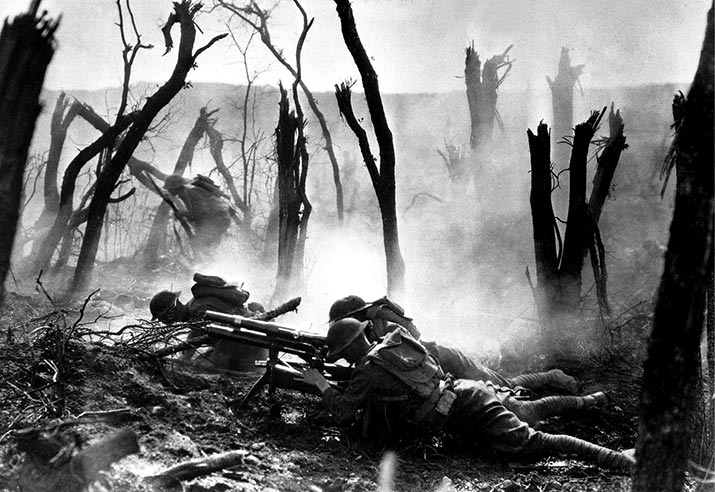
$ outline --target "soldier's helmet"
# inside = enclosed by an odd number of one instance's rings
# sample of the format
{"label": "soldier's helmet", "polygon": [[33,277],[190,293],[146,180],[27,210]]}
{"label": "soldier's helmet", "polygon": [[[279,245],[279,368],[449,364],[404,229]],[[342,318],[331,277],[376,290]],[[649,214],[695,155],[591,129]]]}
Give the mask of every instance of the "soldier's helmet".
{"label": "soldier's helmet", "polygon": [[171,309],[175,307],[179,298],[179,293],[175,293],[167,290],[163,290],[154,295],[151,300],[149,308],[152,315],[152,321],[159,319],[168,313]]}
{"label": "soldier's helmet", "polygon": [[164,181],[164,188],[170,192],[174,191],[179,190],[189,182],[181,176],[177,174],[173,174],[166,177]]}
{"label": "soldier's helmet", "polygon": [[330,361],[339,359],[342,353],[359,335],[363,333],[369,322],[361,322],[353,318],[344,318],[337,321],[329,328],[326,340],[328,347],[328,351],[326,358]]}
{"label": "soldier's helmet", "polygon": [[329,311],[329,325],[339,320],[355,314],[365,308],[369,306],[362,298],[356,295],[349,295],[334,302]]}

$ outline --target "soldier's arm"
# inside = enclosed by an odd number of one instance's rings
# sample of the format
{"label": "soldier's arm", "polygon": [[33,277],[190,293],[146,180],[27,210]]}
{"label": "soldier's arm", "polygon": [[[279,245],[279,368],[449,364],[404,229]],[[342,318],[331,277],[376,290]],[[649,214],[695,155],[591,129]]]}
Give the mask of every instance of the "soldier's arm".
{"label": "soldier's arm", "polygon": [[374,383],[369,370],[366,368],[360,368],[355,370],[353,377],[350,383],[343,393],[333,387],[326,388],[322,395],[324,403],[327,409],[338,421],[347,422],[355,419],[358,410],[363,407],[369,402],[373,395]]}

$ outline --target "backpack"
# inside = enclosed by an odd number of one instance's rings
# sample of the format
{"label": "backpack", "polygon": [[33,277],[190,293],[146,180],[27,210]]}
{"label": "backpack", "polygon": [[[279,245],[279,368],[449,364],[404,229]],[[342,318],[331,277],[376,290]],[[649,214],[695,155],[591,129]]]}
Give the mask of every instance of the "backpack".
{"label": "backpack", "polygon": [[220,187],[210,178],[201,174],[197,174],[191,181],[190,184],[196,188],[200,188],[208,192],[212,195],[218,196],[224,198],[228,198],[228,195],[221,191]]}
{"label": "backpack", "polygon": [[385,336],[390,332],[394,330],[393,324],[399,325],[411,335],[414,339],[419,340],[420,336],[420,332],[415,326],[410,317],[406,316],[403,308],[396,303],[390,300],[385,296],[369,304],[364,316],[373,322],[373,333],[377,338],[381,338]]}
{"label": "backpack", "polygon": [[420,343],[403,330],[397,329],[389,334],[367,354],[368,360],[381,367],[407,385],[411,391],[424,400],[423,404],[414,412],[410,419],[413,423],[425,425],[432,430],[438,430],[443,426],[450,412],[456,396],[451,390],[451,377],[445,374],[436,359],[428,353]]}
{"label": "backpack", "polygon": [[242,307],[250,296],[249,292],[233,284],[227,284],[223,278],[216,276],[207,276],[196,272],[193,277],[195,284],[191,287],[191,291],[194,298],[211,297],[215,297],[231,304],[237,307]]}

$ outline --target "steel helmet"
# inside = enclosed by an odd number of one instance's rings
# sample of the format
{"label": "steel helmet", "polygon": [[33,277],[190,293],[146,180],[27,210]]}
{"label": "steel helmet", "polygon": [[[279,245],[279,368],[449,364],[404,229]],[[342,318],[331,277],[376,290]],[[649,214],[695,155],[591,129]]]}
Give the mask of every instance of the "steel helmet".
{"label": "steel helmet", "polygon": [[362,298],[356,295],[349,295],[334,302],[329,311],[329,323],[332,323],[336,321],[347,317],[357,313],[359,311],[370,306],[371,304],[366,303]]}
{"label": "steel helmet", "polygon": [[336,360],[340,358],[340,354],[360,335],[363,333],[369,322],[361,322],[353,318],[344,318],[337,321],[329,328],[326,339],[328,347],[328,352],[326,356],[327,360]]}
{"label": "steel helmet", "polygon": [[167,290],[163,290],[154,295],[151,300],[149,308],[152,315],[152,321],[159,319],[174,307],[176,306],[180,293],[175,293]]}

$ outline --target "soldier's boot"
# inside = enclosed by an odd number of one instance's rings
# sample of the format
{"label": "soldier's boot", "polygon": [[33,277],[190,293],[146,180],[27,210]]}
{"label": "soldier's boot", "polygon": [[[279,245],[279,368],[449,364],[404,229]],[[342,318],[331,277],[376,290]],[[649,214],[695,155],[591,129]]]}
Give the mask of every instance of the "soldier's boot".
{"label": "soldier's boot", "polygon": [[554,369],[544,372],[526,374],[520,375],[510,379],[513,385],[533,390],[538,390],[546,387],[565,391],[572,395],[577,393],[579,389],[579,382],[574,378],[566,374],[559,369]]}
{"label": "soldier's boot", "polygon": [[522,420],[533,425],[544,419],[574,410],[578,410],[590,408],[608,403],[610,398],[603,392],[598,392],[593,394],[584,396],[554,396],[546,397],[531,401],[523,401],[510,398],[505,401],[504,405]]}
{"label": "soldier's boot", "polygon": [[616,451],[567,435],[555,435],[539,432],[537,434],[533,449],[543,455],[573,455],[580,460],[591,463],[601,467],[623,472],[630,473],[635,465],[636,461],[630,454]]}

